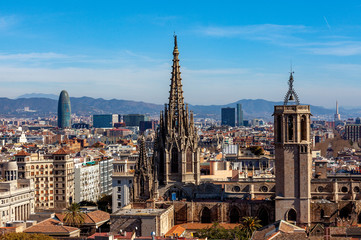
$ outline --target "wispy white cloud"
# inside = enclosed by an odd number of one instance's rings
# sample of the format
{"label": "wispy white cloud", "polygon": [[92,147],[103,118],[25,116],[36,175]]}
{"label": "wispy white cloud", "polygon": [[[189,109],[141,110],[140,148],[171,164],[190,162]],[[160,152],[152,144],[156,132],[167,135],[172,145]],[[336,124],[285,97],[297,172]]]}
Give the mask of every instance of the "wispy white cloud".
{"label": "wispy white cloud", "polygon": [[70,58],[70,56],[63,54],[55,53],[51,52],[41,53],[37,53],[33,52],[35,53],[28,53],[8,54],[0,54],[0,60],[14,60],[21,61],[36,60],[40,60],[59,59]]}
{"label": "wispy white cloud", "polygon": [[[257,25],[231,26],[213,27],[215,26],[206,27],[200,27],[195,30],[197,32],[207,36],[218,37],[239,38],[249,40],[261,41],[275,45],[286,47],[295,48],[303,52],[316,55],[323,55],[344,56],[361,55],[361,41],[355,41],[349,36],[339,34],[335,36],[332,30],[332,35],[328,33],[326,34],[324,30],[316,29],[317,28],[301,25],[287,25],[265,24],[261,24]],[[330,32],[331,28],[325,16],[324,20]]]}
{"label": "wispy white cloud", "polygon": [[310,29],[303,25],[287,25],[265,24],[259,24],[257,25],[231,26],[215,27],[213,26],[196,28],[195,31],[202,34],[215,37],[236,37],[253,40],[261,40],[268,41],[274,43],[287,40],[290,38],[295,38],[295,33],[305,33],[310,31]]}
{"label": "wispy white cloud", "polygon": [[317,46],[310,48],[305,48],[305,50],[317,55],[325,55],[342,56],[346,56],[361,55],[361,42],[327,42],[329,43],[320,44]]}
{"label": "wispy white cloud", "polygon": [[5,30],[13,26],[18,23],[19,19],[17,16],[13,15],[8,15],[6,16],[0,16],[0,30]]}

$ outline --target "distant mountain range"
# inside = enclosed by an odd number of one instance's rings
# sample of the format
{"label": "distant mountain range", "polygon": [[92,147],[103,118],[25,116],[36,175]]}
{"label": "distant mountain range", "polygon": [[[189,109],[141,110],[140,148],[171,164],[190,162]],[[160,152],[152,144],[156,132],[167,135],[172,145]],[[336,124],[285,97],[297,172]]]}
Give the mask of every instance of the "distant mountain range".
{"label": "distant mountain range", "polygon": [[[148,114],[151,116],[158,116],[160,111],[164,109],[164,105],[142,102],[138,101],[122,100],[115,99],[107,100],[101,98],[81,97],[79,98],[70,98],[72,111],[78,115],[104,114],[108,113],[127,114],[137,113],[144,114]],[[5,117],[42,117],[57,114],[58,95],[35,93],[22,95],[15,99],[4,98],[0,98],[0,116]],[[236,103],[241,103],[244,113],[244,119],[261,118],[271,121],[274,105],[280,105],[284,102],[274,102],[261,99],[243,99],[236,102],[223,105],[189,105],[189,109],[193,111],[196,117],[207,117],[216,119],[220,119],[221,112],[221,108],[228,107],[236,107]],[[332,119],[335,110],[317,106],[311,106],[311,111],[314,116],[324,119]],[[342,109],[341,107],[340,112],[342,117],[344,118],[361,116],[361,108],[353,109]]]}

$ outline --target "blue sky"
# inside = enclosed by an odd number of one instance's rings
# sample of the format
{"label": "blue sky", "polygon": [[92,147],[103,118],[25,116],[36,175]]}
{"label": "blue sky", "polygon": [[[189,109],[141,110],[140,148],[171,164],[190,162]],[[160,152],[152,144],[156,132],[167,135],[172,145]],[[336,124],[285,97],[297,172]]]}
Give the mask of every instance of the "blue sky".
{"label": "blue sky", "polygon": [[359,99],[361,87],[361,1],[186,1],[0,1],[0,96],[14,98],[22,94],[35,92],[59,94],[62,89],[66,89],[72,97],[85,96],[134,100],[158,103],[166,103],[169,89],[174,30],[178,36],[185,101],[192,104],[224,104],[247,98],[281,101],[287,91],[287,82],[292,61],[296,90],[302,102],[334,108],[336,98],[341,106],[361,106]]}

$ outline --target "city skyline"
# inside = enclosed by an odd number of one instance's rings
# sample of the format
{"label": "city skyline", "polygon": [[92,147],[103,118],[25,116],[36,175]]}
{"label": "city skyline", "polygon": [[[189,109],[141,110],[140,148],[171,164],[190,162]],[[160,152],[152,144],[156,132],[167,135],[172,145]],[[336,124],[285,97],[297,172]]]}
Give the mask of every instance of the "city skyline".
{"label": "city skyline", "polygon": [[160,104],[167,102],[171,71],[172,36],[175,30],[178,37],[184,92],[188,103],[202,105],[223,104],[243,99],[266,99],[272,101],[282,101],[279,96],[287,90],[287,82],[291,64],[295,74],[295,89],[299,94],[301,102],[333,108],[336,100],[343,106],[360,106],[357,100],[359,86],[361,45],[359,30],[361,25],[358,15],[361,5],[355,1],[347,4],[334,2],[322,3],[271,3],[264,1],[257,4],[230,2],[220,5],[202,2],[193,3],[171,4],[165,2],[151,3],[126,3],[110,2],[106,4],[95,3],[84,6],[83,2],[48,3],[19,1],[15,3],[1,3],[0,24],[0,72],[2,88],[0,96],[13,98],[26,93],[36,92],[56,94],[65,88],[74,98],[84,96],[142,101]]}

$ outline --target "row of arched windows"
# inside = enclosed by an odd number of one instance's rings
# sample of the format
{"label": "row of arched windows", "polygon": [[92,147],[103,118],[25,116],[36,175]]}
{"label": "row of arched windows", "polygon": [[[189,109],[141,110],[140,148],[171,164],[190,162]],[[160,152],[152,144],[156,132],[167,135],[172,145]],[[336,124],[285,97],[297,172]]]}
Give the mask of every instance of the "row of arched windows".
{"label": "row of arched windows", "polygon": [[[178,173],[179,169],[179,154],[178,149],[174,147],[171,152],[171,173]],[[190,148],[189,147],[186,153],[186,172],[193,172],[192,164],[193,162],[192,156],[193,156],[192,152]]]}
{"label": "row of arched windows", "polygon": [[32,169],[37,168],[35,169],[39,169],[40,166],[40,169],[44,169],[44,166],[46,170],[49,166],[49,168],[53,168],[53,166],[51,163],[48,167],[48,165],[35,165],[37,166],[32,165],[31,168]]}
{"label": "row of arched windows", "polygon": [[[295,141],[295,126],[294,128],[295,122],[295,118],[293,115],[290,115],[286,116],[286,137],[287,141]],[[301,141],[307,141],[307,134],[308,136],[307,129],[307,118],[304,114],[301,117]],[[276,125],[277,131],[277,142],[282,142],[282,116],[278,116]]]}
{"label": "row of arched windows", "polygon": [[[210,209],[208,207],[204,207],[202,210],[200,215],[200,219],[201,223],[211,223],[217,220],[212,217],[212,213]],[[229,212],[229,217],[230,223],[239,223],[241,222],[243,217],[240,211],[237,207],[232,207]],[[258,211],[257,218],[261,221],[261,225],[265,226],[269,224],[269,215],[268,211],[264,208],[263,207]]]}

